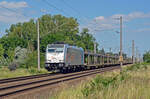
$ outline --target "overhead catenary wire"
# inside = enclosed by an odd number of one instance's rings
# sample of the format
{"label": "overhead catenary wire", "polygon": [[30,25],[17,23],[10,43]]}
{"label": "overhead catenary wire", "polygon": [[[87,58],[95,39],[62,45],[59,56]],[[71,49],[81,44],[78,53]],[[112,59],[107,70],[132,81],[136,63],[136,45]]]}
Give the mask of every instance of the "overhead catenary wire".
{"label": "overhead catenary wire", "polygon": [[2,8],[14,13],[15,13],[24,17],[29,17],[27,15],[20,13],[18,13],[18,11],[12,9],[2,6],[0,6],[0,8]]}
{"label": "overhead catenary wire", "polygon": [[[65,11],[64,10],[57,7],[53,4],[51,3],[47,0],[41,0],[45,2],[44,3],[53,8],[57,10],[58,11],[62,12],[66,15],[70,16],[70,14],[69,14]],[[53,31],[58,29],[58,28],[63,26],[64,25],[68,23],[68,21],[64,23],[59,26],[58,26],[50,31],[48,33],[54,32]],[[77,13],[79,13],[77,14],[81,13],[72,7],[67,3],[63,0],[64,3],[73,10]],[[81,23],[83,21],[79,19],[78,19]],[[92,23],[91,22],[91,24],[92,24]],[[103,30],[102,29],[102,31],[103,31]]]}
{"label": "overhead catenary wire", "polygon": [[[57,7],[49,2],[47,1],[49,0],[42,0],[46,2],[45,3],[59,11],[63,12],[64,14],[69,15],[67,12]],[[55,27],[57,28],[55,28],[50,31],[49,32],[49,33],[54,31],[55,30],[56,30],[60,27],[65,26],[63,25],[70,23],[68,22],[69,21],[65,22],[58,26]],[[75,12],[79,14],[80,12],[73,8],[74,7],[69,6],[72,10],[77,11]],[[5,8],[13,12],[18,13],[17,11],[7,8]],[[64,0],[63,1],[68,5]],[[106,31],[104,30],[99,30],[102,31]]]}
{"label": "overhead catenary wire", "polygon": [[45,2],[44,3],[51,7],[55,8],[56,10],[62,12],[66,15],[70,16],[70,14],[69,14],[62,9],[60,9],[51,3],[46,0],[41,0]]}
{"label": "overhead catenary wire", "polygon": [[[54,5],[48,2],[48,0],[42,0],[46,2],[46,4],[47,4],[59,11],[63,12],[64,14],[68,15],[70,15],[63,10],[58,8]],[[18,13],[18,11],[11,9],[10,9],[6,7],[1,6],[1,7],[6,9],[10,11],[24,16],[27,16],[20,13]],[[53,31],[58,29],[58,28],[63,26],[64,25],[68,23],[67,21],[66,23],[64,23],[60,25],[53,29],[51,29],[53,30],[49,32],[53,32]],[[76,9],[72,8],[74,7],[68,6],[79,14],[80,12],[79,13]],[[66,3],[64,4],[68,4],[63,0],[62,1]],[[103,31],[103,30],[102,29],[102,31]]]}
{"label": "overhead catenary wire", "polygon": [[[19,18],[18,19],[22,17],[27,19],[28,17],[28,16],[22,13],[17,11],[18,10],[11,9],[7,7],[0,5],[0,8],[6,9],[6,10],[11,12],[15,14],[15,17]],[[11,17],[13,16],[6,14],[2,14],[1,12],[1,16],[6,17]]]}
{"label": "overhead catenary wire", "polygon": [[[75,14],[77,14],[84,19],[85,22],[88,22],[90,26],[92,24],[93,24],[91,21],[90,24],[88,19],[90,19],[90,17],[89,16],[85,16],[81,15],[81,14],[77,9],[73,7],[68,3],[64,0],[58,0],[60,1],[64,3],[64,4],[75,12],[77,13]],[[100,25],[96,23],[98,22],[94,22],[95,25]],[[99,31],[101,31],[100,29]],[[82,20],[81,21],[82,23]],[[103,31],[103,30],[102,29],[102,31]]]}
{"label": "overhead catenary wire", "polygon": [[[45,2],[44,3],[51,7],[55,8],[56,10],[62,12],[66,15],[70,16],[70,14],[69,14],[65,11],[64,10],[57,7],[53,4],[49,2],[46,0],[41,0]],[[57,26],[47,33],[50,33],[56,30],[60,27],[64,26],[64,25],[69,23],[69,21],[62,23],[61,25]]]}
{"label": "overhead catenary wire", "polygon": [[[57,7],[51,3],[46,0],[41,0],[45,2],[44,3],[51,7],[55,8],[56,10],[62,12],[66,15],[70,16],[70,14],[69,14],[65,11],[64,10]],[[55,26],[57,27],[48,32],[49,33],[50,33],[58,29],[58,28],[63,26],[64,25],[70,23],[68,22],[69,21],[65,22],[58,26]]]}
{"label": "overhead catenary wire", "polygon": [[66,6],[70,8],[74,11],[81,16],[79,11],[74,8],[70,5],[64,0],[58,0],[62,2],[66,5]]}
{"label": "overhead catenary wire", "polygon": [[68,3],[64,0],[58,0],[60,1],[65,4],[65,5],[71,9],[75,12],[76,12],[77,15],[81,17],[86,21],[90,18],[87,16],[83,16],[77,9],[73,7]]}
{"label": "overhead catenary wire", "polygon": [[[58,11],[63,12],[65,15],[72,16],[69,14],[65,11],[64,10],[57,7],[53,4],[49,2],[47,1],[49,0],[41,0],[44,1],[45,4],[49,5],[49,6],[54,8]],[[79,15],[85,18],[84,19],[86,22],[88,18],[84,16],[81,15],[80,12],[71,6],[66,2],[63,0],[64,1],[59,0],[62,2],[68,7],[70,8],[74,11]],[[78,20],[84,24],[82,21],[84,20],[79,19]]]}
{"label": "overhead catenary wire", "polygon": [[[28,17],[29,16],[19,13],[18,12],[18,11],[12,9],[2,6],[0,6],[0,7],[12,12],[15,13],[24,17]],[[61,9],[58,8],[50,3],[46,0],[42,0],[44,1],[49,5],[56,9],[56,10],[61,11],[65,14],[68,15],[66,12]],[[52,30],[49,32],[51,32],[58,29],[60,27],[68,23],[68,21],[64,23],[59,26],[58,26]],[[4,14],[3,16],[5,16]]]}
{"label": "overhead catenary wire", "polygon": [[[73,16],[64,10],[57,7],[53,4],[49,2],[47,1],[49,0],[41,0],[45,2],[44,3],[53,8],[60,12],[61,12],[68,16]],[[83,21],[79,19],[78,19],[81,23]],[[73,9],[72,6],[71,9]],[[67,5],[68,7],[68,4]],[[79,12],[78,11],[78,13],[79,13]]]}

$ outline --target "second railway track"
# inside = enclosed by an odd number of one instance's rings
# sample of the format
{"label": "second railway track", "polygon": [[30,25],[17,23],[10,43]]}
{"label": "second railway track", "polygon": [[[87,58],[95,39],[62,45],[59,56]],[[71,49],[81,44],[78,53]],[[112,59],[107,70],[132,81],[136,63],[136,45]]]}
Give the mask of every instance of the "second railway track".
{"label": "second railway track", "polygon": [[19,81],[22,80],[33,79],[43,77],[52,76],[57,74],[48,73],[46,74],[42,74],[29,76],[25,76],[13,78],[1,79],[0,80],[0,84],[6,83]]}
{"label": "second railway track", "polygon": [[[43,74],[43,76],[39,77],[35,75],[35,79],[34,79],[29,76],[25,79],[21,78],[21,77],[17,79],[14,79],[16,78],[9,80],[9,79],[2,81],[1,79],[0,84],[0,97],[4,98],[9,96],[17,94],[31,90],[36,89],[43,87],[52,85],[67,81],[73,80],[79,78],[100,73],[107,71],[113,70],[121,67],[117,66],[113,66],[115,67],[107,67],[99,69],[90,70],[79,72],[72,73],[66,74],[55,75],[51,74],[53,75],[47,74],[48,75],[44,74],[46,75]],[[4,83],[4,81],[8,81],[8,83]],[[10,81],[12,80],[13,82]],[[19,79],[21,80],[18,80]]]}

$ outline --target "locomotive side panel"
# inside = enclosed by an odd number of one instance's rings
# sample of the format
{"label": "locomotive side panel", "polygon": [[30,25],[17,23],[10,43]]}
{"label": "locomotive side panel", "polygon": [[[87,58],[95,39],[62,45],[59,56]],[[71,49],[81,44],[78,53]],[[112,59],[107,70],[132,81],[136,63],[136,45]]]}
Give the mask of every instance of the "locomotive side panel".
{"label": "locomotive side panel", "polygon": [[68,47],[66,53],[66,60],[65,64],[66,66],[73,65],[83,65],[84,63],[84,52],[80,49],[78,48]]}

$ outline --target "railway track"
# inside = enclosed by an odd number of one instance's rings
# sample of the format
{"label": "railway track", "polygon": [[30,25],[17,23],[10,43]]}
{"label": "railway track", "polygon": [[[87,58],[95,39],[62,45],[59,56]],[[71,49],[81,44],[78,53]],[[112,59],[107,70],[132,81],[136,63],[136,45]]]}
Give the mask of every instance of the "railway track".
{"label": "railway track", "polygon": [[46,74],[42,74],[29,76],[25,76],[12,78],[2,79],[0,79],[0,84],[12,82],[23,80],[29,79],[33,79],[43,77],[52,76],[57,74],[48,73]]}
{"label": "railway track", "polygon": [[98,69],[90,70],[79,72],[72,73],[66,74],[60,74],[56,75],[52,74],[46,74],[30,76],[20,77],[15,78],[7,79],[0,80],[0,99],[3,98],[4,98],[17,94],[29,91],[35,89],[42,88],[42,87],[54,85],[59,83],[69,81],[80,78],[87,76],[96,74],[120,68],[119,66],[115,66],[111,67],[107,67]]}

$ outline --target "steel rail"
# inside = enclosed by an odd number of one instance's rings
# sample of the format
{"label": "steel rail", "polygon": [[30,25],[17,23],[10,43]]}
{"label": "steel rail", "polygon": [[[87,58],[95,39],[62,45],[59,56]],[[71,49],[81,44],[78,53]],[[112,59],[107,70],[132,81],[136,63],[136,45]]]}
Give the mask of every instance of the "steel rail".
{"label": "steel rail", "polygon": [[13,82],[22,80],[33,79],[43,77],[52,76],[57,74],[50,73],[46,73],[48,74],[41,74],[37,75],[25,76],[17,77],[13,78],[1,79],[0,80],[0,84],[5,83]]}
{"label": "steel rail", "polygon": [[[65,75],[54,78],[51,78],[43,80],[35,81],[22,84],[14,85],[9,86],[5,87],[0,87],[0,91],[3,90],[3,91],[7,89],[14,88],[22,86],[34,84],[43,82],[48,81],[56,80],[59,79],[73,76],[80,75],[86,73],[88,73],[94,71],[98,71],[101,69],[96,69],[94,70],[95,69],[91,70],[79,72],[76,72],[71,74],[67,74],[67,76],[65,73]],[[28,80],[27,78],[26,80]],[[24,80],[24,79],[23,78],[23,80]]]}
{"label": "steel rail", "polygon": [[[63,77],[59,78],[63,80],[60,80],[57,78],[58,81],[54,81],[57,79],[54,80],[50,79],[54,82],[49,82],[45,84],[42,84],[40,85],[41,82],[45,82],[43,81],[34,82],[33,84],[38,83],[40,84],[32,87],[26,88],[25,88],[18,90],[14,90],[10,92],[5,92],[7,93],[0,94],[0,97],[2,97],[6,96],[11,95],[22,92],[27,91],[38,88],[51,85],[58,84],[58,83],[72,80],[83,77],[95,74],[100,73],[107,71],[113,70],[118,68],[116,68],[116,67],[120,68],[117,66],[115,67],[109,67],[97,70],[93,70],[88,72],[84,72],[79,74],[74,74],[69,76],[69,75],[64,77],[66,78],[64,79],[61,78]],[[8,89],[4,88],[0,89],[4,91],[4,89],[7,90],[9,90],[9,87]],[[30,85],[33,83],[28,83],[27,86],[29,84]],[[21,85],[18,86],[24,86],[25,84]],[[16,86],[12,87],[15,88],[15,87]],[[46,81],[48,81],[47,79]]]}

